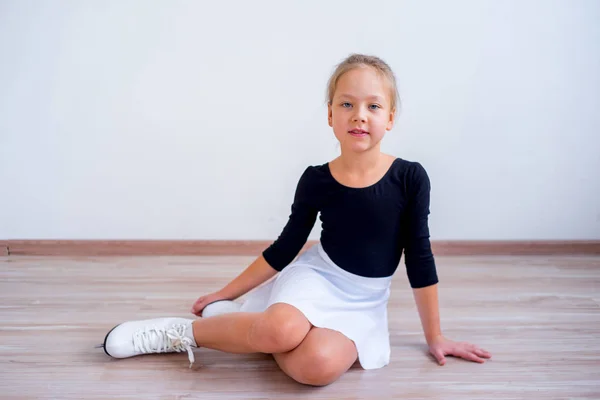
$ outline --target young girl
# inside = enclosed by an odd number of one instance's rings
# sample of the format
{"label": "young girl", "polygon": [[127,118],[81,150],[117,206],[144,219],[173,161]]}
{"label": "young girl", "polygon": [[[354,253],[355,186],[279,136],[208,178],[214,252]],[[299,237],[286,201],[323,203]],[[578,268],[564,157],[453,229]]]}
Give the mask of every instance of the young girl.
{"label": "young girl", "polygon": [[[244,271],[220,291],[200,297],[192,306],[192,312],[202,319],[168,318],[127,322],[116,326],[106,336],[103,346],[108,355],[118,358],[154,353],[187,351],[192,364],[195,358],[191,347],[204,347],[234,353],[262,352],[272,354],[279,367],[294,380],[309,385],[326,385],[336,380],[358,360],[364,369],[381,368],[390,362],[390,350],[387,311],[391,280],[404,251],[406,269],[430,352],[442,366],[447,354],[478,362],[491,357],[488,352],[472,344],[453,342],[442,335],[439,318],[436,267],[430,245],[428,223],[430,200],[430,183],[426,171],[420,164],[382,153],[379,146],[386,132],[392,129],[397,107],[397,89],[394,74],[385,62],[376,57],[354,54],[338,65],[328,84],[328,122],[341,146],[341,156],[325,164],[308,167],[299,179],[289,219],[280,236]],[[322,223],[321,241],[296,258],[313,228],[318,212]],[[242,304],[232,301],[258,287]]]}

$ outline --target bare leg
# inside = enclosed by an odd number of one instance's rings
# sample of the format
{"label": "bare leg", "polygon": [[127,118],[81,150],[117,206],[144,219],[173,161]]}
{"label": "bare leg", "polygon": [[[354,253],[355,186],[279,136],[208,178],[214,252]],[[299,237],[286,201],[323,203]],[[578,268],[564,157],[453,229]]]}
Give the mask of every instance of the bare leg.
{"label": "bare leg", "polygon": [[357,359],[357,352],[355,343],[339,332],[327,329],[313,327],[299,346],[289,352],[273,354],[276,362],[285,373],[293,379],[300,383],[316,386],[325,386],[335,381],[353,365]]}
{"label": "bare leg", "polygon": [[233,313],[198,319],[194,321],[192,325],[194,338],[198,346],[233,353],[268,353],[287,352],[297,347],[304,340],[312,325],[299,310],[288,304],[278,303],[269,307],[264,313]]}

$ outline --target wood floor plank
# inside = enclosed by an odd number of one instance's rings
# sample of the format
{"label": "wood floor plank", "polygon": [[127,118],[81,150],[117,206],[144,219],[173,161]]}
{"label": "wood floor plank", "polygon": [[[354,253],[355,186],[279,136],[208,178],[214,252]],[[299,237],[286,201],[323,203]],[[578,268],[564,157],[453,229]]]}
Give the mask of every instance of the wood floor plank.
{"label": "wood floor plank", "polygon": [[237,355],[206,349],[195,349],[196,363],[190,370],[186,354],[152,355],[123,360],[110,359],[101,349],[94,349],[113,325],[127,320],[168,316],[192,317],[187,311],[198,296],[219,289],[254,259],[246,256],[198,256],[72,257],[10,256],[0,258],[0,397],[10,399],[88,399],[125,398],[136,399],[279,398],[328,399],[600,399],[600,257],[596,256],[449,256],[436,258],[440,280],[440,302],[443,331],[449,338],[473,342],[492,352],[494,358],[482,365],[450,358],[445,367],[440,367],[428,356],[410,287],[401,266],[394,279],[389,308],[392,359],[390,365],[378,370],[364,371],[357,365],[332,385],[322,388],[305,387],[294,382],[279,370],[270,356],[261,354]]}

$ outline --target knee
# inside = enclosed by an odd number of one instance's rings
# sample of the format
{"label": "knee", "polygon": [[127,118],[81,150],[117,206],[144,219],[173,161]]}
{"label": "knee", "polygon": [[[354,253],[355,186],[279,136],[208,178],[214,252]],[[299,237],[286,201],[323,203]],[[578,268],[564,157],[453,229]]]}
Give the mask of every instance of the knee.
{"label": "knee", "polygon": [[263,316],[255,331],[256,338],[260,344],[261,351],[265,353],[281,353],[289,351],[297,347],[303,341],[310,329],[311,325],[302,313],[294,307],[284,304],[277,304],[266,310]]}
{"label": "knee", "polygon": [[305,360],[305,362],[298,364],[290,376],[296,381],[303,384],[313,386],[325,386],[330,384],[337,380],[346,370],[342,360],[338,360],[333,352],[328,351],[327,347],[311,349],[310,353],[310,357]]}

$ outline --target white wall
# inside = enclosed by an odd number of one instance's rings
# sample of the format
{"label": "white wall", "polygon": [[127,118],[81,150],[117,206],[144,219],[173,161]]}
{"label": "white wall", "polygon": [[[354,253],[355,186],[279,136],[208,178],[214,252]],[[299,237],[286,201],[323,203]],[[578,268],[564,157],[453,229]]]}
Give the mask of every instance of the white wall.
{"label": "white wall", "polygon": [[[0,239],[275,239],[287,220],[297,179],[306,166],[324,163],[339,154],[334,137],[326,123],[325,84],[335,64],[351,52],[375,53],[389,62],[398,76],[404,107],[397,127],[384,139],[383,150],[407,159],[421,161],[432,179],[431,239],[600,239],[600,1],[389,1],[383,2],[345,1],[45,1],[2,0],[0,8]],[[319,223],[310,238],[318,238]]]}

